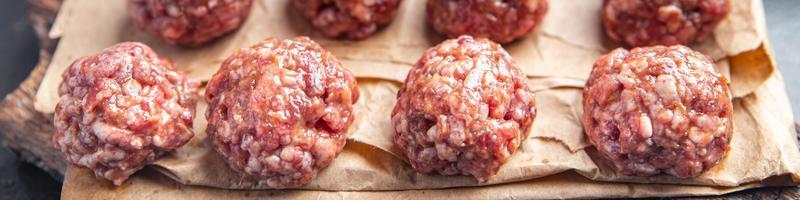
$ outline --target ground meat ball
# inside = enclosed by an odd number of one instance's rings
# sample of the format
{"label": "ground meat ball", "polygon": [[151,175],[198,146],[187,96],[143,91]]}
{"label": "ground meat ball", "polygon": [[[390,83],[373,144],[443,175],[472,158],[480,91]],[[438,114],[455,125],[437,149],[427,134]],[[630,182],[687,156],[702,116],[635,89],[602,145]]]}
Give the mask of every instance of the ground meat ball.
{"label": "ground meat ball", "polygon": [[103,50],[97,54],[78,59],[63,73],[63,81],[59,88],[60,100],[55,109],[54,120],[55,132],[52,139],[54,146],[64,152],[69,163],[93,170],[96,176],[105,178],[117,185],[121,184],[131,175],[166,152],[173,150],[183,145],[193,136],[192,127],[199,83],[188,79],[173,68],[172,62],[157,55],[152,49],[141,43],[120,43]]}
{"label": "ground meat ball", "polygon": [[168,43],[189,46],[198,46],[217,38],[238,28],[245,20],[248,16],[251,9],[252,0],[128,0],[128,4],[129,12],[135,25],[141,29],[149,31]]}
{"label": "ground meat ball", "polygon": [[730,3],[726,0],[604,0],[602,12],[602,17],[606,32],[612,39],[623,42],[626,46],[672,45],[682,44],[688,45],[698,41],[703,41],[713,30],[720,21],[726,16],[730,9]]}
{"label": "ground meat ball", "polygon": [[583,92],[584,115],[583,120],[586,133],[590,141],[602,156],[614,163],[615,167],[626,175],[645,176],[657,174],[662,172],[680,177],[695,177],[717,164],[726,154],[732,133],[732,105],[726,78],[721,75],[708,57],[686,47],[678,45],[670,47],[656,46],[630,50],[618,49],[600,58],[596,63]]}
{"label": "ground meat ball", "polygon": [[499,45],[486,39],[474,39],[468,35],[448,40],[426,51],[410,72],[398,93],[398,99],[392,113],[392,122],[395,131],[394,142],[418,172],[427,173],[435,171],[443,175],[463,174],[473,176],[482,182],[493,176],[515,151],[527,134],[536,114],[534,95],[526,85],[526,79],[511,56]]}
{"label": "ground meat ball", "polygon": [[426,9],[428,22],[432,25],[435,30],[451,37],[457,37],[461,35],[468,35],[485,38],[501,43],[508,43],[531,32],[539,24],[546,13],[548,8],[547,0],[428,0]]}
{"label": "ground meat ball", "polygon": [[308,183],[315,177],[319,170],[328,166],[345,144],[347,130],[354,120],[353,105],[359,98],[359,93],[354,76],[340,64],[334,56],[307,37],[299,37],[292,40],[270,38],[247,48],[240,49],[228,58],[209,82],[206,91],[206,97],[209,104],[206,114],[208,121],[207,132],[221,154],[226,157],[228,165],[247,179],[256,180],[273,188],[298,187]]}
{"label": "ground meat ball", "polygon": [[330,37],[345,37],[351,39],[362,39],[366,38],[377,30],[379,26],[389,23],[393,19],[401,1],[402,0],[293,0],[293,4],[296,10],[302,14],[311,21],[312,25]]}

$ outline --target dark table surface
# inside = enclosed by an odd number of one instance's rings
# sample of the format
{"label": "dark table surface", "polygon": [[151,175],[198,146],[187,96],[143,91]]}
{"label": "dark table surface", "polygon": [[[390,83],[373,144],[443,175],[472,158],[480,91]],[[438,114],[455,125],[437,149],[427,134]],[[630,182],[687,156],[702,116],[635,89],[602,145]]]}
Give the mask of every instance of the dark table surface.
{"label": "dark table surface", "polygon": [[[0,70],[0,96],[4,96],[15,89],[21,81],[25,79],[35,65],[38,60],[38,43],[27,17],[25,0],[12,0],[3,3],[0,9]],[[800,63],[800,56],[793,50],[800,50],[800,0],[764,0],[767,19],[769,36],[775,55],[778,68],[783,75],[790,98],[795,119],[800,119],[800,89]],[[12,152],[5,148],[0,148],[0,199],[59,199],[61,183],[32,165],[20,162]]]}

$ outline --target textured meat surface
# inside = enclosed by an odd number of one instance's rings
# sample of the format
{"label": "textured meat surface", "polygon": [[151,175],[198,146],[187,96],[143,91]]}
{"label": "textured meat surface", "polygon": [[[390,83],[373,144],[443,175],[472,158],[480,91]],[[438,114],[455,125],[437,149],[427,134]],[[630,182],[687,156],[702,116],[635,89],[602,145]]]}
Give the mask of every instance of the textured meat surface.
{"label": "textured meat surface", "polygon": [[53,138],[54,146],[64,152],[69,163],[94,170],[95,175],[112,181],[119,186],[132,174],[164,153],[175,149],[186,143],[193,135],[191,128],[195,110],[198,82],[189,80],[185,76],[174,69],[170,61],[160,57],[151,48],[139,43],[120,43],[103,50],[97,54],[78,59],[63,73],[63,81],[59,88],[60,99],[54,114],[55,132]]}
{"label": "textured meat surface", "polygon": [[535,101],[534,96],[527,86],[525,77],[507,52],[499,45],[486,39],[474,39],[468,36],[463,36],[456,39],[447,40],[436,46],[427,50],[409,73],[398,94],[397,102],[392,113],[392,123],[395,131],[394,142],[417,171],[424,173],[438,172],[443,175],[451,175],[460,174],[473,176],[480,181],[484,181],[493,176],[515,151],[527,134],[536,115]]}
{"label": "textured meat surface", "polygon": [[448,36],[453,38],[463,35],[469,35],[480,38],[487,38],[496,42],[503,43],[508,43],[531,32],[541,21],[548,9],[548,5],[547,0],[428,0],[426,9],[428,22],[432,25],[435,30]]}
{"label": "textured meat surface", "polygon": [[353,105],[359,98],[355,77],[341,65],[333,55],[306,37],[299,37],[293,40],[269,38],[252,46],[238,50],[225,60],[222,66],[209,82],[206,91],[206,98],[209,104],[206,114],[208,122],[207,132],[218,150],[225,158],[230,167],[248,179],[255,180],[274,188],[297,187],[309,183],[316,175],[320,169],[327,167],[345,145],[347,130],[354,120]]}
{"label": "textured meat surface", "polygon": [[584,117],[583,121],[587,136],[601,155],[612,162],[618,170],[627,175],[644,176],[665,173],[680,177],[695,177],[714,166],[726,155],[732,132],[732,105],[726,78],[719,73],[708,57],[683,46],[678,45],[670,47],[658,46],[643,48],[636,48],[630,51],[618,49],[602,57],[596,62],[583,92]]}
{"label": "textured meat surface", "polygon": [[329,37],[345,37],[351,39],[364,39],[376,31],[381,26],[388,23],[393,19],[402,0],[293,0],[293,4],[296,10],[309,20],[313,26]]}
{"label": "textured meat surface", "polygon": [[730,9],[730,0],[604,0],[602,12],[602,19],[607,34],[613,39],[631,47],[657,45],[675,45],[680,44],[689,45],[695,42],[701,42],[710,34],[721,20],[726,16]]}
{"label": "textured meat surface", "polygon": [[139,28],[150,32],[167,43],[188,46],[199,46],[237,29],[247,18],[250,12],[252,4],[252,0],[128,0],[128,9],[134,23]]}

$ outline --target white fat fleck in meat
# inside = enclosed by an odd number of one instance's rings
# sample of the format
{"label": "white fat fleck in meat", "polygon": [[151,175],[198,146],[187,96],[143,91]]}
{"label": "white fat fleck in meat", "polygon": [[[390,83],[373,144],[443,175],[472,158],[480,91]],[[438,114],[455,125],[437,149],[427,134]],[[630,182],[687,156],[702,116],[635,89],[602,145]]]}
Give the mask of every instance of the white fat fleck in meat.
{"label": "white fat fleck in meat", "polygon": [[683,126],[682,125],[687,123],[687,118],[685,117],[683,112],[679,111],[677,112],[673,112],[673,113],[670,125],[672,129],[678,129]]}
{"label": "white fat fleck in meat", "polygon": [[418,155],[415,155],[417,159],[422,160],[432,160],[437,154],[437,150],[434,148],[428,147],[430,148],[424,148],[420,151]]}
{"label": "white fat fleck in meat", "polygon": [[319,160],[330,160],[334,159],[332,157],[336,155],[335,148],[334,144],[331,143],[331,141],[323,139],[324,140],[317,140],[315,143],[312,151],[315,158]]}
{"label": "white fat fleck in meat", "polygon": [[[269,169],[274,169],[279,168],[279,167],[281,160],[277,155],[270,155],[266,160],[266,162],[269,167]],[[254,173],[260,173],[260,170],[258,170],[260,165],[252,164],[251,164],[247,166],[251,169],[252,169],[257,171],[249,171],[247,172]],[[252,157],[247,161],[252,162],[259,162],[259,161],[258,157]]]}
{"label": "white fat fleck in meat", "polygon": [[437,125],[434,125],[429,128],[426,133],[428,141],[436,141],[440,137],[439,134],[440,133]]}
{"label": "white fat fleck in meat", "polygon": [[653,134],[652,122],[648,116],[643,114],[639,119],[639,134],[644,138],[648,138],[652,136]]}
{"label": "white fat fleck in meat", "polygon": [[280,154],[280,158],[283,160],[288,161],[292,161],[300,155],[297,155],[303,153],[301,152],[296,150],[295,147],[291,146],[286,146],[288,147],[283,148]]}
{"label": "white fat fleck in meat", "polygon": [[98,139],[102,141],[105,141],[110,133],[109,134],[111,128],[106,123],[100,122],[94,122],[93,124],[92,122],[91,130]]}
{"label": "white fat fleck in meat", "polygon": [[677,88],[676,84],[677,84],[674,77],[669,75],[662,75],[658,76],[654,86],[658,94],[662,99],[666,103],[673,103],[679,100]]}
{"label": "white fat fleck in meat", "polygon": [[696,127],[693,127],[689,129],[689,134],[688,132],[689,139],[695,143],[700,144],[705,144],[709,143],[713,139],[713,135]]}
{"label": "white fat fleck in meat", "polygon": [[[159,135],[155,135],[154,137],[153,135],[153,139],[152,141],[154,146],[161,147],[165,146],[166,140]],[[136,140],[137,143],[135,144],[132,143],[132,146],[140,146],[142,145],[140,140]]]}
{"label": "white fat fleck in meat", "polygon": [[467,135],[466,130],[464,130],[463,124],[458,123],[460,124],[455,124],[451,126],[450,133],[448,139],[448,144],[453,146],[460,147],[465,146],[467,141],[466,140]]}
{"label": "white fat fleck in meat", "polygon": [[[477,114],[478,114],[478,119],[483,120],[484,120],[488,119],[489,115],[489,108],[488,104],[484,104],[486,103],[480,105],[479,110]],[[517,116],[516,112],[515,111],[515,115],[516,117]]]}
{"label": "white fat fleck in meat", "polygon": [[[260,157],[254,156],[252,158],[247,160],[247,166],[245,169],[245,171],[252,173],[258,173],[259,170],[263,168],[262,167],[261,159],[258,158]],[[279,158],[275,157],[270,157],[268,158],[267,159],[267,163],[270,164],[274,164],[278,162],[279,162]],[[273,160],[268,160],[271,159],[278,159],[277,161]]]}
{"label": "white fat fleck in meat", "polygon": [[486,65],[482,65],[478,64],[480,65],[476,65],[476,68],[472,70],[466,78],[464,82],[465,87],[470,88],[475,88],[484,84],[482,84],[483,72],[485,71],[479,68],[480,66],[484,66]]}
{"label": "white fat fleck in meat", "polygon": [[445,143],[436,143],[435,145],[438,158],[446,161],[450,161],[451,162],[456,161],[457,157],[457,153],[455,149],[450,147]]}
{"label": "white fat fleck in meat", "polygon": [[714,119],[718,117],[711,117],[707,115],[698,115],[698,116],[694,118],[696,125],[702,130],[708,131],[712,131],[716,130],[719,126],[718,121],[719,123],[719,119]]}

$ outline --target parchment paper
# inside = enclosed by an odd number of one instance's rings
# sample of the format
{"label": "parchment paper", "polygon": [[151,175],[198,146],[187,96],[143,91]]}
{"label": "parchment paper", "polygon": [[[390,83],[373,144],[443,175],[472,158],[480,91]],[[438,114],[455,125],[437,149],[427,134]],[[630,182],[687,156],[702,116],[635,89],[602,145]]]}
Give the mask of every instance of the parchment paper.
{"label": "parchment paper", "polygon": [[107,182],[93,178],[91,171],[81,168],[69,167],[66,173],[61,199],[68,200],[101,199],[128,199],[132,200],[167,199],[213,200],[220,199],[238,200],[251,199],[382,199],[394,200],[415,199],[432,199],[453,200],[476,199],[583,199],[603,197],[608,198],[621,198],[695,196],[717,195],[734,192],[750,188],[770,186],[786,186],[782,182],[787,182],[787,177],[774,177],[762,182],[752,183],[736,187],[717,187],[653,184],[635,184],[600,182],[592,181],[574,173],[566,173],[549,176],[534,180],[514,183],[481,187],[428,190],[380,191],[326,191],[304,190],[230,190],[197,186],[183,185],[163,176],[157,172],[146,169],[130,179],[128,184],[116,187]]}
{"label": "parchment paper", "polygon": [[[59,45],[37,94],[35,105],[38,111],[52,113],[58,100],[57,89],[63,71],[77,58],[93,54],[120,41],[138,41],[148,44],[160,54],[172,60],[191,77],[202,80],[208,80],[226,57],[236,49],[248,46],[267,37],[291,38],[302,35],[309,36],[336,55],[343,64],[359,77],[403,81],[408,70],[422,54],[424,50],[442,41],[444,37],[434,32],[425,22],[424,5],[425,0],[404,0],[394,21],[364,41],[338,40],[324,37],[317,32],[292,8],[288,0],[256,0],[250,17],[239,30],[215,42],[200,48],[183,48],[169,45],[134,27],[127,14],[124,1],[66,0],[51,32],[50,37],[61,37]],[[523,71],[530,77],[560,77],[586,80],[595,60],[604,53],[619,46],[608,39],[604,34],[599,16],[601,1],[593,0],[559,1],[551,0],[549,11],[539,29],[515,42],[504,46],[518,62]],[[691,47],[719,61],[746,51],[757,49],[766,36],[762,2],[758,0],[733,0],[730,14],[706,41]],[[757,71],[770,72],[757,77],[731,80],[739,91],[737,97],[745,95],[763,82],[773,71],[764,67],[755,68],[743,65],[746,71]],[[737,84],[743,81],[747,84]]]}
{"label": "parchment paper", "polygon": [[[486,185],[530,180],[523,183],[538,182],[538,178],[561,173],[575,173],[596,180],[729,186],[735,186],[786,174],[798,180],[798,152],[788,102],[782,85],[752,93],[771,76],[777,76],[764,43],[763,8],[759,0],[734,0],[732,14],[714,31],[714,36],[694,48],[714,58],[724,74],[730,73],[735,101],[735,131],[729,155],[720,165],[698,178],[681,179],[665,176],[634,178],[614,174],[609,165],[595,155],[582,133],[580,99],[580,90],[595,60],[603,53],[618,46],[606,39],[599,21],[600,0],[567,1],[551,0],[551,8],[540,29],[505,47],[519,63],[530,79],[530,85],[536,92],[538,115],[531,133],[517,152]],[[365,41],[341,41],[322,37],[289,7],[287,0],[257,0],[252,14],[240,30],[210,45],[195,49],[169,46],[134,28],[124,9],[124,1],[67,0],[64,5],[51,35],[63,38],[37,94],[36,109],[51,113],[58,99],[56,91],[61,72],[77,57],[91,54],[120,41],[139,41],[149,44],[161,54],[173,60],[193,78],[207,80],[229,53],[238,48],[247,46],[269,36],[289,38],[299,35],[308,35],[332,52],[357,76],[363,96],[356,107],[357,119],[351,128],[347,148],[305,189],[358,191],[369,190],[395,190],[473,186],[479,185],[470,177],[416,174],[410,166],[392,155],[391,128],[388,114],[394,103],[397,89],[409,68],[427,48],[444,39],[426,26],[424,19],[424,0],[404,0],[395,21]],[[183,184],[239,189],[266,188],[243,181],[227,168],[205,139],[203,112],[206,108],[202,104],[198,109],[199,116],[195,124],[196,136],[190,143],[156,162],[154,169]],[[681,191],[672,193],[664,191],[661,195],[692,194],[714,194],[710,192]],[[736,190],[732,188],[705,188],[721,192]],[[753,97],[770,90],[767,99]],[[599,196],[614,197],[603,193],[594,193]],[[781,184],[795,184],[791,180]],[[549,191],[535,191],[543,195]]]}
{"label": "parchment paper", "polygon": [[[140,171],[121,186],[116,186],[105,180],[95,178],[89,170],[75,167],[70,165],[66,173],[62,193],[62,199],[190,199],[194,200],[205,199],[259,199],[270,198],[293,199],[542,199],[565,198],[613,198],[718,195],[756,187],[794,185],[797,178],[788,175],[771,177],[761,181],[755,181],[733,187],[720,187],[689,185],[659,184],[645,184],[592,181],[573,172],[566,172],[531,180],[504,184],[476,187],[440,189],[384,191],[332,191],[310,190],[233,190],[181,184],[150,168]],[[776,118],[785,118],[788,113],[784,106],[788,106],[788,100],[780,73],[776,73],[753,94],[741,99],[737,104],[751,105],[759,108],[754,112],[775,113],[775,117],[762,120],[763,125],[783,129],[785,124],[780,120],[772,121]],[[790,142],[776,148],[782,151],[797,151],[797,145]],[[364,159],[373,159],[371,150],[354,147]],[[346,184],[360,177],[350,177],[343,174],[339,179],[341,183]],[[797,159],[795,155],[782,158],[783,159]],[[348,148],[353,148],[352,143],[348,143]],[[375,163],[383,162],[377,159]],[[796,141],[793,137],[790,141]]]}

